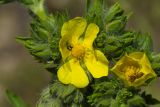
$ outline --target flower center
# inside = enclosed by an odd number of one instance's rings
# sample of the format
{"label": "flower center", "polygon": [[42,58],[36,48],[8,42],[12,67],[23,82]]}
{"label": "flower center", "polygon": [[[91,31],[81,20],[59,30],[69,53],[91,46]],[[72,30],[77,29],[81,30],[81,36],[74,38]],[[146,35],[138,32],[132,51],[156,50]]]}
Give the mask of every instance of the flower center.
{"label": "flower center", "polygon": [[79,59],[83,58],[85,54],[85,49],[82,45],[78,44],[74,45],[71,51],[72,56]]}
{"label": "flower center", "polygon": [[125,77],[131,82],[133,82],[137,79],[143,76],[145,74],[141,72],[140,72],[138,67],[132,66],[127,66],[125,69]]}

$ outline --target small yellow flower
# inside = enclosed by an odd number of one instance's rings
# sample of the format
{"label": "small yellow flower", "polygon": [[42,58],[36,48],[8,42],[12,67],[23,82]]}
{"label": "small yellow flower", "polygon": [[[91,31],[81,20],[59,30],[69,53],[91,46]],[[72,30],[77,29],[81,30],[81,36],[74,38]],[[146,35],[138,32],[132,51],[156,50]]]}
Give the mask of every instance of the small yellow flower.
{"label": "small yellow flower", "polygon": [[148,81],[148,79],[156,77],[156,75],[154,71],[153,71],[150,63],[145,53],[141,52],[135,52],[133,53],[132,53],[128,55],[127,54],[120,59],[112,69],[113,72],[124,81],[125,84],[129,86],[134,86],[136,87],[144,84],[147,79]]}
{"label": "small yellow flower", "polygon": [[57,74],[60,81],[65,84],[72,84],[79,88],[81,88],[85,87],[89,84],[89,80],[85,70],[84,71],[84,67],[81,66],[84,65],[94,78],[99,78],[103,76],[107,76],[108,74],[108,61],[102,52],[98,50],[94,50],[92,45],[99,31],[99,27],[96,24],[92,23],[87,26],[87,23],[85,19],[80,17],[77,17],[63,24],[61,32],[61,37],[62,37],[59,43],[59,46],[62,57],[64,63],[59,69]]}

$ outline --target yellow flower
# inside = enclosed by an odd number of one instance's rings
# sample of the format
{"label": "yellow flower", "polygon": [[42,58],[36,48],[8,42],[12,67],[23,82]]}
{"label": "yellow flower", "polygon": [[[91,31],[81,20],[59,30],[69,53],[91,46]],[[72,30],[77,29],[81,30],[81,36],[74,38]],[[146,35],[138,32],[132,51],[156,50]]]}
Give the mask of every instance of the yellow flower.
{"label": "yellow flower", "polygon": [[92,45],[99,31],[99,27],[96,24],[92,23],[87,26],[87,23],[85,19],[81,17],[77,17],[63,24],[61,32],[61,37],[62,37],[59,43],[59,46],[62,57],[64,63],[59,69],[57,74],[60,81],[65,84],[72,84],[77,87],[80,88],[86,87],[89,83],[89,80],[87,75],[86,70],[90,72],[91,75],[95,78],[99,78],[103,76],[107,76],[108,74],[108,61],[102,52],[98,50],[94,50],[93,46]]}
{"label": "yellow flower", "polygon": [[156,75],[154,71],[153,71],[150,63],[145,53],[141,52],[136,52],[132,53],[128,55],[127,54],[120,59],[112,69],[112,70],[117,76],[123,80],[126,85],[131,86],[135,86],[135,87],[145,84],[145,81],[151,78],[157,77],[156,76]]}

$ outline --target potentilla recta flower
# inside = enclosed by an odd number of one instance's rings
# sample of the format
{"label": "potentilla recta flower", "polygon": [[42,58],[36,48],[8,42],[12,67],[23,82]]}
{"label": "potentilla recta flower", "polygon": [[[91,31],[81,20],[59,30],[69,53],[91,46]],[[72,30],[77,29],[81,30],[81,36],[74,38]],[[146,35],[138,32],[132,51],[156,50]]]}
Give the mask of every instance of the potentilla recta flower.
{"label": "potentilla recta flower", "polygon": [[61,39],[59,43],[59,47],[62,57],[64,63],[59,69],[57,74],[58,76],[59,81],[60,81],[65,84],[72,84],[77,87],[80,88],[86,87],[89,83],[89,79],[87,75],[86,70],[95,78],[98,78],[109,75],[108,74],[108,61],[102,52],[93,48],[93,43],[99,31],[99,27],[96,24],[92,23],[90,23],[87,27],[87,23],[85,19],[81,17],[77,17],[73,19],[72,19],[67,22],[63,24],[61,32]]}
{"label": "potentilla recta flower", "polygon": [[131,86],[135,86],[135,87],[145,84],[146,80],[148,80],[148,79],[156,77],[156,75],[152,68],[150,63],[145,53],[143,52],[134,52],[128,55],[126,53],[116,64],[112,69],[112,70],[117,76],[123,80],[126,85]]}

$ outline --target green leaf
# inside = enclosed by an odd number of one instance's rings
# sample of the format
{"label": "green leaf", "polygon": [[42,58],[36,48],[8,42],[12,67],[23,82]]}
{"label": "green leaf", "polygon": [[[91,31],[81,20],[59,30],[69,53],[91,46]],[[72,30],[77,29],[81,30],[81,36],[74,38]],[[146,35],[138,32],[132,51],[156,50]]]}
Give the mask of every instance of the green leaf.
{"label": "green leaf", "polygon": [[127,101],[127,103],[128,107],[146,107],[148,106],[144,103],[146,103],[143,98],[137,95]]}
{"label": "green leaf", "polygon": [[91,5],[91,1],[93,0],[84,0],[86,1],[85,5],[86,3],[85,8],[85,12],[87,13],[88,12]]}
{"label": "green leaf", "polygon": [[124,29],[126,25],[127,19],[127,17],[126,16],[122,16],[119,18],[114,20],[107,24],[106,25],[106,31],[109,32],[122,32]]}
{"label": "green leaf", "polygon": [[151,35],[147,34],[137,33],[135,36],[134,47],[138,50],[140,51],[144,51],[148,53],[148,52],[153,51],[153,47]]}
{"label": "green leaf", "polygon": [[153,70],[154,70],[159,78],[160,75],[160,53],[158,53],[158,54],[153,52],[150,56],[149,59],[150,59]]}
{"label": "green leaf", "polygon": [[96,104],[96,107],[109,107],[110,105],[111,99],[102,99],[99,101],[100,102]]}
{"label": "green leaf", "polygon": [[126,88],[122,88],[122,89],[118,91],[116,98],[117,102],[119,102],[121,104],[126,103],[128,99],[132,97],[133,95],[134,94],[127,89]]}
{"label": "green leaf", "polygon": [[122,16],[122,15],[124,11],[120,6],[120,4],[119,3],[115,3],[109,10],[107,15],[106,18],[105,22],[108,23],[115,19],[117,17]]}
{"label": "green leaf", "polygon": [[65,107],[72,107],[70,106],[81,107],[83,105],[87,105],[87,104],[84,98],[84,94],[78,89],[72,85],[65,85],[57,81],[55,81],[50,87],[50,91],[52,96],[57,99],[58,98],[59,100],[60,98]]}
{"label": "green leaf", "polygon": [[92,87],[93,89],[93,95],[92,93],[89,97],[88,95],[88,102],[94,107],[109,107],[111,104],[112,99],[117,95],[117,93],[121,86],[122,85],[118,80],[114,79],[106,80],[98,79]]}
{"label": "green leaf", "polygon": [[141,95],[146,103],[146,104],[151,105],[160,104],[160,101],[157,99],[153,98],[151,94],[147,94],[144,92],[143,91],[142,95]]}
{"label": "green leaf", "polygon": [[6,93],[9,100],[12,106],[13,107],[28,107],[19,96],[18,96],[12,92],[8,90],[7,89]]}
{"label": "green leaf", "polygon": [[46,88],[42,91],[41,96],[38,102],[37,103],[36,107],[64,107],[62,101],[58,98],[53,98],[51,93],[50,92],[50,88],[48,87]]}
{"label": "green leaf", "polygon": [[120,104],[118,104],[120,103],[115,100],[113,98],[110,103],[111,103],[109,107],[119,107]]}
{"label": "green leaf", "polygon": [[96,23],[100,28],[101,29],[105,28],[104,27],[104,20],[103,19],[105,18],[103,18],[105,14],[104,8],[105,2],[105,0],[94,0],[91,4],[91,0],[87,0],[87,12],[85,13],[85,17],[87,20],[87,22],[92,23]]}
{"label": "green leaf", "polygon": [[63,84],[59,82],[56,82],[51,86],[50,90],[51,88],[51,93],[54,94],[58,95],[56,96],[62,98],[63,99],[74,92],[76,89],[74,86],[70,85],[63,85]]}
{"label": "green leaf", "polygon": [[21,37],[17,37],[16,40],[22,43],[23,45],[24,43],[24,45],[29,51],[32,55],[36,57],[39,61],[44,62],[50,61],[52,57],[52,50],[51,52],[50,48],[47,43],[38,43],[34,42],[34,40],[30,38]]}

